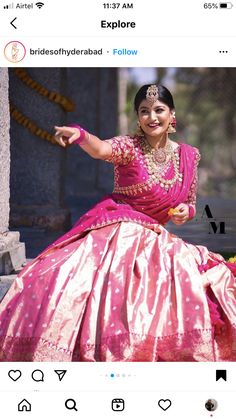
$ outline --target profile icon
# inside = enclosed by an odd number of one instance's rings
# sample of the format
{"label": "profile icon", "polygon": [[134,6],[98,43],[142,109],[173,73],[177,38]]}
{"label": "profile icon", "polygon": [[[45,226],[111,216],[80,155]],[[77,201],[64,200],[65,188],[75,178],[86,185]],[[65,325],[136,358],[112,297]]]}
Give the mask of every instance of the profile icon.
{"label": "profile icon", "polygon": [[214,399],[208,399],[205,404],[205,408],[209,411],[211,412],[216,410],[218,405],[216,400]]}
{"label": "profile icon", "polygon": [[17,63],[23,60],[26,54],[26,49],[24,45],[19,41],[9,41],[11,42],[7,43],[4,49],[4,53],[5,57],[8,61],[13,63]]}

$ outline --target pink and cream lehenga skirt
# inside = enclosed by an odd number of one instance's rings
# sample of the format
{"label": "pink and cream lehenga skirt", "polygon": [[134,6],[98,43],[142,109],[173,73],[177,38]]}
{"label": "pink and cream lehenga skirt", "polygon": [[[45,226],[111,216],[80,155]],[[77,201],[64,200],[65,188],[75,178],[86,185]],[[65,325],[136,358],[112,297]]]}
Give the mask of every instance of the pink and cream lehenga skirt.
{"label": "pink and cream lehenga skirt", "polygon": [[162,226],[160,234],[134,222],[118,222],[89,232],[82,237],[52,250],[44,252],[21,272],[0,305],[0,360],[5,361],[208,361],[236,361],[236,297],[235,277],[221,256],[212,253],[202,246],[194,246],[171,234]]}

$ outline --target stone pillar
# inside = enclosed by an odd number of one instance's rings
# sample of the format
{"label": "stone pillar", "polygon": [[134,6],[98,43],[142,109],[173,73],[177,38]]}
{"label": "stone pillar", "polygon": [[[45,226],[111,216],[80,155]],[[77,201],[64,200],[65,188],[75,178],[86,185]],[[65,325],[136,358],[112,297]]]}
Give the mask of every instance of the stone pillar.
{"label": "stone pillar", "polygon": [[[76,110],[68,115],[66,122],[62,120],[63,125],[73,122],[77,122],[90,132],[102,139],[108,139],[118,134],[118,70],[115,68],[71,68],[67,70],[67,93],[73,100],[76,104]],[[75,145],[67,149],[67,173],[65,186],[66,198],[72,209],[73,223],[102,197],[113,190],[113,165],[109,163],[92,158],[79,147]]]}
{"label": "stone pillar", "polygon": [[18,271],[25,262],[25,249],[24,244],[19,242],[20,237],[18,232],[9,232],[9,218],[10,180],[10,139],[9,135],[10,125],[9,104],[8,93],[8,70],[5,68],[0,68],[0,177],[1,181],[0,188],[0,264],[0,275],[7,275],[15,271]]}
{"label": "stone pillar", "polygon": [[0,68],[0,177],[1,181],[0,194],[0,211],[1,215],[0,220],[0,232],[1,234],[5,233],[8,229],[9,223],[9,207],[10,189],[9,185],[10,169],[10,142],[9,138],[10,120],[9,110],[8,93],[8,76],[7,69],[3,68]]}
{"label": "stone pillar", "polygon": [[[70,212],[65,208],[64,197],[64,185],[66,150],[45,140],[34,134],[26,127],[12,118],[11,123],[11,158],[12,162],[11,175],[11,210],[10,227],[43,228],[54,231],[65,230],[70,227]],[[54,134],[54,125],[60,125],[60,121],[65,121],[67,113],[59,104],[38,93],[35,89],[22,82],[15,73],[12,67],[9,71],[9,95],[11,104],[22,114],[39,127],[49,133]],[[65,75],[66,69],[54,68],[27,68],[27,72],[30,78],[52,92],[56,92],[66,96]]]}

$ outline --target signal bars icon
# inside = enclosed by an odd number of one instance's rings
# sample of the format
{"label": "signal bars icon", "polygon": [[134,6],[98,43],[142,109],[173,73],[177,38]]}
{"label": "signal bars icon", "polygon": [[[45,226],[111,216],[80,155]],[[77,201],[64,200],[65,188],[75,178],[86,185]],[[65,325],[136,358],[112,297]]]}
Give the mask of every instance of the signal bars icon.
{"label": "signal bars icon", "polygon": [[[8,4],[2,7],[5,9],[13,9],[14,7],[14,3],[10,3],[12,4]],[[40,9],[44,6],[44,3],[42,2],[38,2],[34,4]]]}
{"label": "signal bars icon", "polygon": [[35,5],[40,9],[43,7],[44,3],[40,2],[35,3]]}
{"label": "signal bars icon", "polygon": [[14,7],[14,3],[12,3],[7,5],[6,5],[2,8],[7,9],[13,9]]}

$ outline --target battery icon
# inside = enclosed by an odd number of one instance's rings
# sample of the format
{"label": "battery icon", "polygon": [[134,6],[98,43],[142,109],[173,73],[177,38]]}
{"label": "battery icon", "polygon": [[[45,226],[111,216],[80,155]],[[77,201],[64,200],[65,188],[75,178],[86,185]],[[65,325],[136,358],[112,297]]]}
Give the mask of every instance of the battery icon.
{"label": "battery icon", "polygon": [[225,9],[230,9],[234,6],[233,5],[231,2],[228,2],[224,3],[219,3],[220,8]]}

